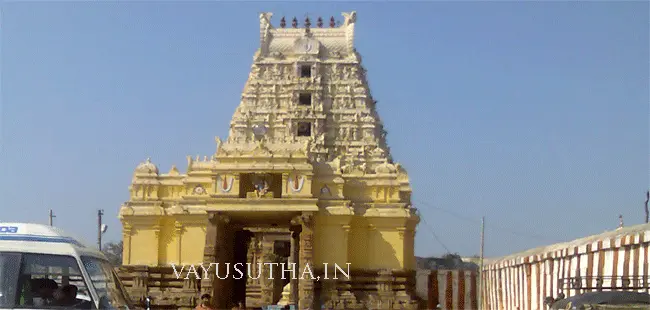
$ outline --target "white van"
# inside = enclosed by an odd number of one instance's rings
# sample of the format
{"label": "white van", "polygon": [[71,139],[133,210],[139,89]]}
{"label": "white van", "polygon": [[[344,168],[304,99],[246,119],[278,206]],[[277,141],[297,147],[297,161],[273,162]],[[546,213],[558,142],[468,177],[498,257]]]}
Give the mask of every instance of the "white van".
{"label": "white van", "polygon": [[0,223],[0,309],[127,309],[132,308],[124,289],[112,266],[101,252],[94,248],[86,246],[57,228],[38,224],[14,223]]}

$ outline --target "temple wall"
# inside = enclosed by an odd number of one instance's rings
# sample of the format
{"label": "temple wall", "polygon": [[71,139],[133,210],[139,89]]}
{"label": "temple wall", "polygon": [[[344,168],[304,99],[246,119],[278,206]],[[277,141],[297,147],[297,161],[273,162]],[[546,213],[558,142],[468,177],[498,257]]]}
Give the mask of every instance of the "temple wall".
{"label": "temple wall", "polygon": [[158,226],[137,226],[133,228],[130,234],[129,243],[125,242],[123,252],[123,265],[167,266],[174,264],[200,264],[203,260],[203,254],[205,243],[207,221],[204,216],[183,218],[171,216],[159,220]]}
{"label": "temple wall", "polygon": [[410,230],[412,231],[408,231],[404,234],[404,238],[403,242],[404,246],[403,250],[404,254],[404,269],[409,270],[417,270],[416,259],[414,249],[415,251],[415,230]]}
{"label": "temple wall", "polygon": [[369,238],[368,224],[366,218],[355,216],[351,222],[351,229],[348,238],[349,238],[348,247],[348,256],[352,267],[363,269],[369,268],[367,260],[370,255],[368,252],[369,250]]}
{"label": "temple wall", "polygon": [[369,241],[368,248],[370,252],[368,256],[368,268],[375,269],[401,269],[403,262],[403,246],[399,239],[398,233],[395,228],[387,227],[372,228],[371,226],[369,236],[370,236]]}
{"label": "temple wall", "polygon": [[[353,269],[402,269],[415,270],[414,247],[414,234],[404,226],[404,218],[386,218],[376,219],[359,216],[341,216],[321,215],[316,219],[315,235],[314,264],[321,265],[325,263],[345,266],[348,262]],[[129,243],[124,245],[124,265],[167,266],[171,264],[197,264],[202,262],[206,235],[206,220],[200,217],[185,219],[180,216],[173,216],[160,219],[157,226],[136,226],[131,233]]]}
{"label": "temple wall", "polygon": [[185,227],[182,237],[181,248],[182,248],[181,255],[182,255],[181,260],[182,264],[200,264],[203,260],[204,251],[206,235],[206,228],[207,224],[192,224]]}
{"label": "temple wall", "polygon": [[157,233],[155,229],[144,227],[135,227],[132,232],[130,246],[130,261],[123,263],[130,265],[137,265],[158,266],[158,250]]}
{"label": "temple wall", "polygon": [[336,264],[343,266],[349,262],[348,257],[348,246],[347,233],[344,228],[349,224],[350,216],[334,216],[322,215],[316,217],[315,238],[318,246],[314,247],[314,263],[321,266],[323,263]]}
{"label": "temple wall", "polygon": [[178,253],[177,249],[178,243],[178,239],[176,235],[175,237],[174,226],[175,222],[173,218],[165,218],[161,220],[161,225],[159,237],[159,254],[158,265],[165,265],[171,263],[178,263]]}
{"label": "temple wall", "polygon": [[350,268],[357,269],[400,269],[415,270],[415,262],[413,248],[413,234],[405,233],[404,218],[385,218],[374,220],[359,216],[326,216],[317,216],[315,236],[317,245],[314,249],[314,263],[318,265],[325,263],[343,266],[350,262]]}

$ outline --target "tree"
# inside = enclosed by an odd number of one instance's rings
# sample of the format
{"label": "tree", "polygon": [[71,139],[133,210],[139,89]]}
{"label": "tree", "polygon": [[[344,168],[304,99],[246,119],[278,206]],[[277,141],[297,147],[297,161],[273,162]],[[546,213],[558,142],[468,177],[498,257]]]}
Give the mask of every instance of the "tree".
{"label": "tree", "polygon": [[108,259],[114,266],[122,266],[123,242],[121,241],[117,243],[111,242],[107,243],[102,247],[102,251],[104,254]]}

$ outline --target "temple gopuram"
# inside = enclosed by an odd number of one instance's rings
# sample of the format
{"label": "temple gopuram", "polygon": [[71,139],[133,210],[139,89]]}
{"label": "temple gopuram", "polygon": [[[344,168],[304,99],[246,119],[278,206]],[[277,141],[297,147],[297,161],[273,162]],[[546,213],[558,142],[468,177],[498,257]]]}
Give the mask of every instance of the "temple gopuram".
{"label": "temple gopuram", "polygon": [[[325,26],[321,17],[313,25],[308,17],[300,27],[295,17],[287,27],[284,17],[277,28],[271,25],[272,12],[260,14],[260,42],[238,106],[233,115],[227,139],[216,138],[216,152],[209,156],[188,156],[186,173],[182,173],[174,166],[165,174],[149,159],[137,166],[130,187],[130,199],[120,208],[119,217],[123,225],[123,264],[120,275],[133,300],[142,302],[146,296],[151,296],[155,307],[189,309],[197,305],[201,293],[212,294],[214,308],[225,309],[241,303],[250,308],[276,304],[293,304],[305,309],[416,309],[414,239],[419,217],[411,202],[411,188],[406,170],[391,157],[384,129],[368,86],[366,73],[354,44],[356,12],[343,13],[344,21],[338,24],[332,17]],[[282,268],[263,268],[261,277],[255,278],[260,263],[296,263],[297,276],[282,277]],[[247,275],[239,280],[232,276],[221,279],[215,276],[215,268],[224,276],[235,263],[251,264],[252,271],[242,268]],[[198,279],[186,269],[190,264],[207,266],[219,263]],[[335,264],[350,275],[333,277]],[[317,279],[302,274],[308,265]],[[181,266],[187,267],[177,276]]]}

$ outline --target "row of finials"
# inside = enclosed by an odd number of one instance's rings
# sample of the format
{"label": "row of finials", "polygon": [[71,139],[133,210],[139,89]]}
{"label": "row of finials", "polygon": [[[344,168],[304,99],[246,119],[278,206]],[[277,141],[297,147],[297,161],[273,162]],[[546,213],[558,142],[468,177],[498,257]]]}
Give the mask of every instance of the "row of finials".
{"label": "row of finials", "polygon": [[[336,27],[336,22],[333,16],[330,19],[329,26],[332,28]],[[286,27],[286,22],[285,17],[282,17],[281,22],[280,20],[280,25],[281,29]],[[292,21],[292,25],[293,29],[298,27],[298,22],[296,17],[294,17]],[[317,21],[317,27],[322,28],[323,26],[323,20],[320,16]],[[309,18],[310,17],[307,17],[304,24],[307,29],[311,26],[311,22]]]}

